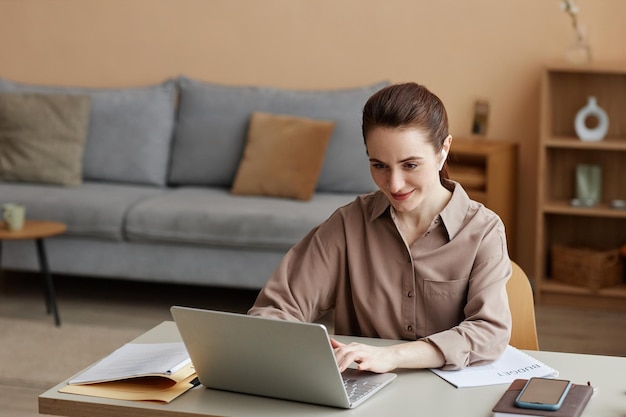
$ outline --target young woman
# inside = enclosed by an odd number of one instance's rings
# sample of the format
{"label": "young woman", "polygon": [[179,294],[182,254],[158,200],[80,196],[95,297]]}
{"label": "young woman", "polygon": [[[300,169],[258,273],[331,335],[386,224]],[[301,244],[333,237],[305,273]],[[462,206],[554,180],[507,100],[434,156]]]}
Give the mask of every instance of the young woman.
{"label": "young woman", "polygon": [[383,373],[398,368],[432,368],[455,369],[496,360],[507,346],[510,336],[511,320],[505,284],[511,272],[504,227],[498,216],[481,204],[471,200],[460,185],[447,178],[446,161],[452,142],[445,109],[440,99],[423,86],[413,83],[387,86],[372,96],[364,107],[362,129],[372,177],[380,191],[358,197],[355,201],[339,209],[289,251],[258,297],[249,314],[267,316],[290,320],[314,321],[333,308],[336,334],[406,340],[410,342],[387,347],[378,347],[355,343],[347,345],[331,340],[341,371],[355,361],[360,369]]}

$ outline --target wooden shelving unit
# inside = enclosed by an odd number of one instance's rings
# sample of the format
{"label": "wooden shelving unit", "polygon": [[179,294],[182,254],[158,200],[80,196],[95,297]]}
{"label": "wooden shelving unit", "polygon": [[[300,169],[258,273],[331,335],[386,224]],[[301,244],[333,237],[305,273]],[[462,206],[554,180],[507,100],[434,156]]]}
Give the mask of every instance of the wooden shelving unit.
{"label": "wooden shelving unit", "polygon": [[[618,248],[626,243],[626,210],[615,209],[609,204],[613,200],[626,200],[626,65],[602,65],[572,66],[564,64],[554,64],[546,67],[543,74],[540,111],[540,133],[538,163],[538,208],[536,230],[537,234],[535,280],[535,296],[538,303],[609,309],[626,311],[626,283],[608,288],[595,289],[555,282],[550,278],[551,247],[555,244],[573,247],[585,247],[600,250]],[[577,138],[574,126],[575,114],[585,105],[589,96],[595,96],[600,106],[607,112],[609,119],[609,130],[605,139],[598,142],[584,142]],[[573,207],[570,203],[576,192],[575,168],[579,164],[596,164],[602,166],[602,199],[599,205],[591,207]]]}
{"label": "wooden shelving unit", "polygon": [[453,138],[450,157],[448,163],[450,178],[460,183],[468,193],[471,198],[482,203],[500,216],[506,229],[510,257],[514,258],[515,249],[517,170],[517,159],[518,147],[516,143],[510,141],[475,139]]}

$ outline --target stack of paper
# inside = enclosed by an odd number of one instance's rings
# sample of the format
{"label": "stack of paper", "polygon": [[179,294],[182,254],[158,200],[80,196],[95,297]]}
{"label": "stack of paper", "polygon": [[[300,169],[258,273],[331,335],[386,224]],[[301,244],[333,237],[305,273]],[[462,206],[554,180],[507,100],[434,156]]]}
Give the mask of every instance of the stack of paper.
{"label": "stack of paper", "polygon": [[170,343],[144,344],[130,343],[123,346],[91,367],[69,380],[68,385],[60,390],[61,392],[117,399],[169,402],[197,384],[194,381],[196,375],[188,354],[183,343]]}

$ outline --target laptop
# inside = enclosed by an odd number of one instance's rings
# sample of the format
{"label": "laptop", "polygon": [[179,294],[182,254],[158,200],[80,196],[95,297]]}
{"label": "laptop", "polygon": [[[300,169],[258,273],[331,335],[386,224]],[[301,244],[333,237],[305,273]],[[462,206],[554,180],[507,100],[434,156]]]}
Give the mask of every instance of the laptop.
{"label": "laptop", "polygon": [[355,408],[398,376],[393,373],[378,374],[349,368],[342,375],[339,371],[325,326],[321,324],[297,322],[177,306],[172,306],[171,312],[191,359],[201,384],[209,388],[283,399],[343,408]]}

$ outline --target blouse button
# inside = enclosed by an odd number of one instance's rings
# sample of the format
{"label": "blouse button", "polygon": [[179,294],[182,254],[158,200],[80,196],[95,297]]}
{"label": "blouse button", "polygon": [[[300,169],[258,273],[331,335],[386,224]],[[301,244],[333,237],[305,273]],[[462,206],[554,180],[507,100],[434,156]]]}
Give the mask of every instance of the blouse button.
{"label": "blouse button", "polygon": [[411,332],[413,331],[413,327],[410,325],[408,325],[407,328],[408,331]]}
{"label": "blouse button", "polygon": [[414,292],[410,291],[407,293],[407,297],[411,298],[412,296],[413,298],[413,293]]}

